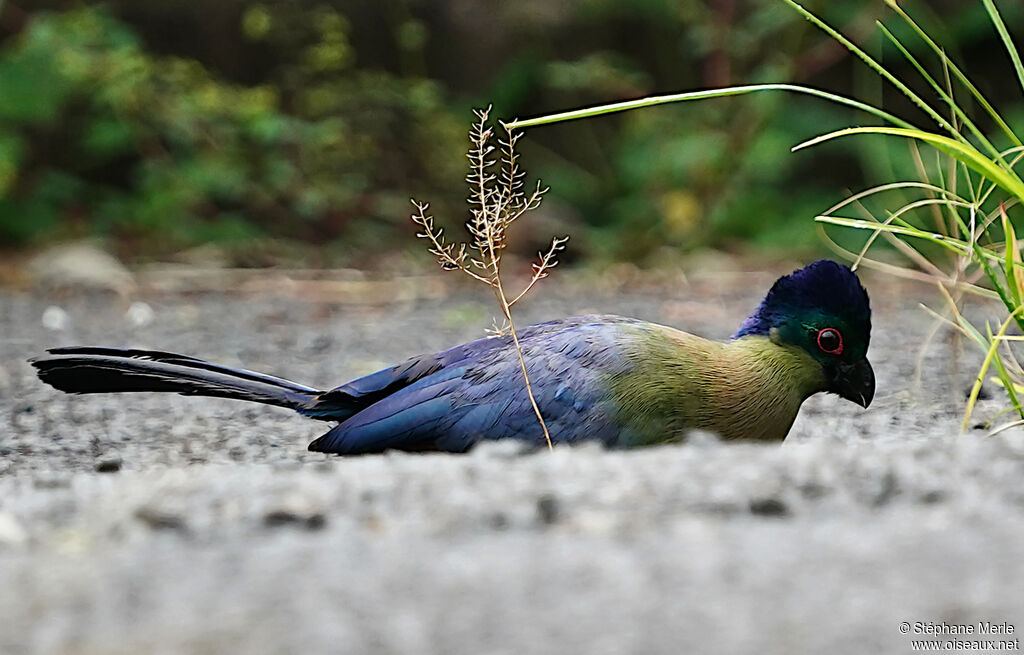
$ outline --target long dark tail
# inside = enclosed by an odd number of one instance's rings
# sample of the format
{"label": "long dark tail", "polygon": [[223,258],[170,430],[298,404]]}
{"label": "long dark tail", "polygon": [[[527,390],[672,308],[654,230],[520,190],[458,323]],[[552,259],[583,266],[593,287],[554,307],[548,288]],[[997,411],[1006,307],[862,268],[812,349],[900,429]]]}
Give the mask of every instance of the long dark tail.
{"label": "long dark tail", "polygon": [[301,411],[308,408],[321,391],[282,379],[245,370],[224,367],[187,356],[164,352],[93,347],[68,347],[48,350],[49,355],[30,360],[41,380],[62,391],[75,394],[129,392],[164,392],[235,399],[262,403]]}

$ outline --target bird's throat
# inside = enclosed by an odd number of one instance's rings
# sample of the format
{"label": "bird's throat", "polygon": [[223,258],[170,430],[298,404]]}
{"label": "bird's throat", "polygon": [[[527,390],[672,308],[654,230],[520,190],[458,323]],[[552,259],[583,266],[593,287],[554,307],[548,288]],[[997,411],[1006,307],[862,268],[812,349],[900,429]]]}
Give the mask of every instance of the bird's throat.
{"label": "bird's throat", "polygon": [[662,331],[641,334],[631,355],[634,363],[633,371],[613,382],[621,419],[629,439],[645,443],[657,443],[677,439],[688,430],[700,429],[711,431],[726,439],[782,440],[787,435],[803,401],[826,387],[824,372],[815,360],[798,348],[777,343],[770,336],[750,335],[722,343],[666,328]]}

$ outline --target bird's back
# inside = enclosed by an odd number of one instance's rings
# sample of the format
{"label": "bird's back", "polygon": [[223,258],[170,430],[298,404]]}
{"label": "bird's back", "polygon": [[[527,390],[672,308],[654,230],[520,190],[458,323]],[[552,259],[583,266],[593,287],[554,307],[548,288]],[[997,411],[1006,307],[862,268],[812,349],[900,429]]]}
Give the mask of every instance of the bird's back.
{"label": "bird's back", "polygon": [[[480,339],[433,355],[421,356],[327,392],[307,414],[323,416],[341,404],[355,405],[371,400],[310,446],[312,450],[343,453],[375,452],[389,449],[463,451],[482,439],[516,438],[539,444],[545,440],[525,390],[519,361],[510,336]],[[610,393],[610,380],[626,372],[632,365],[623,350],[631,335],[647,324],[637,320],[605,315],[575,317],[534,325],[520,331],[519,338],[535,396],[554,442],[565,443],[588,439],[615,446],[620,432],[616,402]]]}

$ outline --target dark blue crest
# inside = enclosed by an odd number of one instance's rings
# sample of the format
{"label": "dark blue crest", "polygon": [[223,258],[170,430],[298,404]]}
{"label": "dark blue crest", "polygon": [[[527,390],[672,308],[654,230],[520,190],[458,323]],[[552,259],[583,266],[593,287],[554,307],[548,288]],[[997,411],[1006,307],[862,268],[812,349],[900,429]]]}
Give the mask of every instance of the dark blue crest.
{"label": "dark blue crest", "polygon": [[733,338],[749,335],[767,335],[771,329],[786,321],[810,315],[834,317],[865,335],[870,333],[870,307],[867,293],[854,272],[847,266],[828,260],[819,260],[776,281],[755,312],[743,322]]}

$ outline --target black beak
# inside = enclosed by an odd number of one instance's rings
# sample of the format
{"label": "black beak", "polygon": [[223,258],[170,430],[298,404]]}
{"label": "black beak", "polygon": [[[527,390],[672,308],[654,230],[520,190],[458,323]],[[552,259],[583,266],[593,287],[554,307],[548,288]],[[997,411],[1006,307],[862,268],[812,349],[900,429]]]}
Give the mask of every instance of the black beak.
{"label": "black beak", "polygon": [[842,363],[838,367],[831,391],[846,399],[858,404],[865,408],[869,406],[873,399],[875,388],[875,380],[873,371],[867,359],[863,359],[850,364]]}

